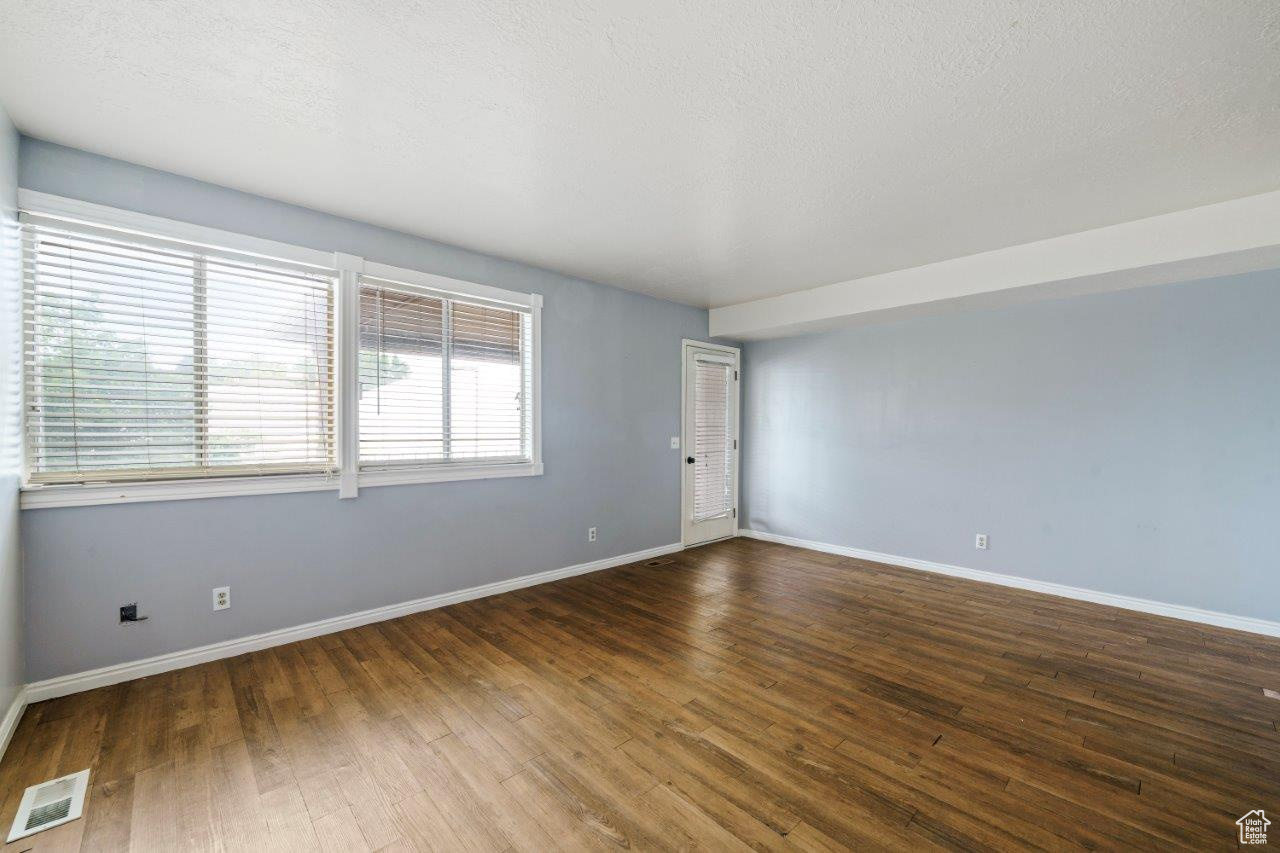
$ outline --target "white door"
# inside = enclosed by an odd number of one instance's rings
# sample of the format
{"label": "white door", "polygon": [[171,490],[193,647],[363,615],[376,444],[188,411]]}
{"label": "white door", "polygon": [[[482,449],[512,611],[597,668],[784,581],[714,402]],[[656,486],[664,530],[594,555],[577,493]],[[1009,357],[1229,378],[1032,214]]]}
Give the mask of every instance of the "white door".
{"label": "white door", "polygon": [[739,354],[736,349],[685,341],[683,356],[684,368],[682,514],[682,541],[686,546],[735,535],[737,524]]}

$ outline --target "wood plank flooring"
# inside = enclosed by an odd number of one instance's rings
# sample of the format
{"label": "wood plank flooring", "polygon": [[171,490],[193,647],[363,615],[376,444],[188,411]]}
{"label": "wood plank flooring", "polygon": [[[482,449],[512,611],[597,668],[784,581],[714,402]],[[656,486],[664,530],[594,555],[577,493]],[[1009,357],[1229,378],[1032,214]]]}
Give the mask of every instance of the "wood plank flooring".
{"label": "wood plank flooring", "polygon": [[1280,814],[1280,701],[1264,697],[1263,688],[1280,689],[1280,641],[740,538],[695,549],[650,564],[634,564],[30,706],[0,770],[0,825],[7,831],[24,786],[87,766],[93,769],[86,818],[5,848],[48,850],[448,850],[758,849],[767,850],[1162,848],[1222,849],[1236,846],[1236,818],[1257,807]]}

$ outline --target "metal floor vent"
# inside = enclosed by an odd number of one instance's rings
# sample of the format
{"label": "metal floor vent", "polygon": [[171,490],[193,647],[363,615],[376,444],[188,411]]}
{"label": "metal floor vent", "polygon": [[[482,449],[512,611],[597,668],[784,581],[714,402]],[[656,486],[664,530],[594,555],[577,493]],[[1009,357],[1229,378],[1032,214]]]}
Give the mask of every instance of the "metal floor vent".
{"label": "metal floor vent", "polygon": [[7,841],[10,842],[79,819],[82,813],[90,770],[86,769],[77,773],[28,787],[24,794]]}
{"label": "metal floor vent", "polygon": [[675,561],[672,559],[653,559],[645,563],[645,566],[649,567],[653,567],[671,564]]}

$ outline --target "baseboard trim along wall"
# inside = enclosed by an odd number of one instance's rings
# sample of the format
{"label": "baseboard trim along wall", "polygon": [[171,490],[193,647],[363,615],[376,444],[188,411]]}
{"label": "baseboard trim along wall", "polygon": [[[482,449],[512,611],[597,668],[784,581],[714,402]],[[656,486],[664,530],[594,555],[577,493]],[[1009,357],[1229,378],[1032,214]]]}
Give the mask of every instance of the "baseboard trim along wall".
{"label": "baseboard trim along wall", "polygon": [[18,691],[0,723],[0,759],[2,759],[15,732],[25,709],[29,702],[28,690],[24,687]]}
{"label": "baseboard trim along wall", "polygon": [[760,540],[897,566],[1043,593],[1188,621],[1271,636],[1280,637],[1280,623],[1122,595],[1114,594],[1032,579],[836,545],[742,528],[739,535]]}
{"label": "baseboard trim along wall", "polygon": [[[413,600],[273,631],[32,683],[26,686],[24,704],[41,701],[289,643],[446,606],[657,557],[683,550],[683,544],[674,543],[644,550]],[[15,727],[21,712],[20,707],[13,721]]]}

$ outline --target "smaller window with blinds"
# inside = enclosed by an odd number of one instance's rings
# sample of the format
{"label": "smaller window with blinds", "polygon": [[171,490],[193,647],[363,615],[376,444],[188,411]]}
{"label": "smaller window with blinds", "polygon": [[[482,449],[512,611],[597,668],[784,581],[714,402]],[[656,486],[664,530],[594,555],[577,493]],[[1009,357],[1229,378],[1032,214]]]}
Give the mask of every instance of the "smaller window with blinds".
{"label": "smaller window with blinds", "polygon": [[117,482],[332,471],[335,466],[333,368],[334,271],[25,213],[23,225],[27,480],[34,484]]}
{"label": "smaller window with blinds", "polygon": [[533,459],[533,326],[530,308],[365,276],[360,280],[359,387],[359,467],[363,472],[433,466],[531,463]]}

